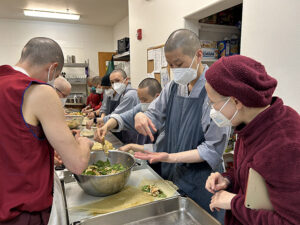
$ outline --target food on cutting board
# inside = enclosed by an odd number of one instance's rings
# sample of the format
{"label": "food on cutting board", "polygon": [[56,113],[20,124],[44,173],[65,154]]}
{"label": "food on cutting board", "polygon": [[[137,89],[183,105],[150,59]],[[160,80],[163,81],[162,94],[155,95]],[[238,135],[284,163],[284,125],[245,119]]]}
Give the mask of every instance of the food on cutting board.
{"label": "food on cutting board", "polygon": [[102,146],[104,145],[98,142],[94,142],[94,144],[91,150],[93,151],[104,150],[105,152],[109,152],[107,151],[110,150],[114,149],[114,148],[111,142],[110,142],[106,140],[105,141],[104,146]]}
{"label": "food on cutting board", "polygon": [[167,197],[161,189],[155,185],[148,185],[150,184],[142,186],[142,191],[146,192],[150,195],[154,197],[164,198]]}
{"label": "food on cutting board", "polygon": [[67,120],[66,122],[67,124],[70,129],[74,129],[78,127],[79,126],[81,121],[78,119],[74,118],[70,120]]}
{"label": "food on cutting board", "polygon": [[83,129],[80,133],[81,136],[86,137],[93,137],[94,135],[94,130],[90,129]]}
{"label": "food on cutting board", "polygon": [[81,174],[84,175],[94,175],[98,176],[105,175],[112,175],[126,170],[127,168],[125,167],[121,164],[120,163],[112,165],[111,164],[107,158],[107,161],[98,160],[97,162],[92,165],[89,165],[87,169]]}

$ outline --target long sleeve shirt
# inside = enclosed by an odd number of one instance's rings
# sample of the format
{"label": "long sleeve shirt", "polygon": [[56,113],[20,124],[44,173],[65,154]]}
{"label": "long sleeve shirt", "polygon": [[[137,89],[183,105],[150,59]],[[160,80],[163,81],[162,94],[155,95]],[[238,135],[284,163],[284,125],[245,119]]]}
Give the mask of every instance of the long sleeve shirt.
{"label": "long sleeve shirt", "polygon": [[[134,122],[135,124],[134,118],[137,113],[142,112],[140,103],[132,109],[120,114],[111,114],[111,118],[113,118],[117,121],[118,125],[119,126],[112,130],[114,132],[119,132],[123,130],[135,130]],[[151,144],[147,143],[145,146],[145,150],[156,151],[156,144]],[[155,143],[161,141],[164,136],[164,132],[158,131],[159,133]]]}
{"label": "long sleeve shirt", "polygon": [[[202,114],[202,120],[197,122],[202,124],[205,140],[197,148],[200,157],[210,165],[212,169],[216,169],[222,161],[222,156],[227,144],[230,132],[230,128],[228,127],[219,128],[210,118],[210,107],[208,104],[208,98],[207,95],[203,103]],[[153,122],[157,129],[161,129],[164,125],[166,118],[167,104],[169,100],[171,88],[172,81],[165,86],[162,91],[159,97],[154,100],[150,105],[148,109],[145,113],[151,120]],[[188,98],[198,97],[201,91],[204,87],[206,81],[205,76],[208,66],[206,66],[203,72],[195,84],[189,95],[189,93],[187,85],[178,85],[177,95]]]}
{"label": "long sleeve shirt", "polygon": [[[239,127],[236,129],[238,137],[234,153],[234,168],[222,175],[230,180],[230,187],[228,191],[238,194],[231,200],[231,211],[226,211],[225,222],[226,225],[251,225],[255,224],[264,225],[283,225],[300,224],[300,124],[300,118],[299,114],[289,107],[283,105],[282,100],[274,97],[271,106],[262,112],[243,128]],[[247,187],[249,168],[252,168],[260,174],[266,182],[269,197],[275,211],[263,210],[254,210],[246,208],[244,205]]]}
{"label": "long sleeve shirt", "polygon": [[90,106],[94,109],[92,110],[96,110],[100,107],[97,108],[98,105],[101,104],[101,99],[102,101],[101,95],[97,94],[90,93],[90,94],[87,99],[87,105],[92,105]]}
{"label": "long sleeve shirt", "polygon": [[111,114],[120,114],[125,112],[131,109],[137,105],[138,103],[139,105],[139,99],[136,90],[132,89],[130,84],[128,84],[126,88],[125,95],[124,93],[120,95],[117,94],[111,99],[117,101],[120,97],[120,102],[118,106],[116,107],[114,111],[109,114],[107,107],[107,101],[109,101],[109,98],[105,98],[106,101],[105,104],[101,107],[100,112],[100,116],[102,112],[106,113],[106,115],[103,120],[105,124],[110,118]]}

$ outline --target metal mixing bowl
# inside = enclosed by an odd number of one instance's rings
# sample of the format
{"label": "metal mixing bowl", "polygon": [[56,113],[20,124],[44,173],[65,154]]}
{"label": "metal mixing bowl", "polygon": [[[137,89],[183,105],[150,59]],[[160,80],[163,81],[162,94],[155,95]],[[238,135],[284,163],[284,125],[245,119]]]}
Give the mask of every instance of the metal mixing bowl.
{"label": "metal mixing bowl", "polygon": [[127,182],[130,175],[132,169],[135,165],[135,160],[133,156],[128,153],[120,151],[114,150],[109,150],[108,158],[103,151],[91,152],[90,160],[88,165],[91,165],[99,160],[106,161],[107,157],[111,164],[115,164],[120,163],[127,168],[126,170],[116,174],[110,175],[93,176],[87,175],[79,175],[73,174],[76,180],[80,186],[87,194],[101,197],[113,194],[119,192],[124,187]]}

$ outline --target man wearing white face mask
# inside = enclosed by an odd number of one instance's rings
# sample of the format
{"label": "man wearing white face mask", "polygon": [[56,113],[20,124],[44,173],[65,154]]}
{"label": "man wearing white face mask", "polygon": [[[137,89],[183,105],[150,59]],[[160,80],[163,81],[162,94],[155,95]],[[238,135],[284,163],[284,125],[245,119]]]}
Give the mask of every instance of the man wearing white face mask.
{"label": "man wearing white face mask", "polygon": [[204,87],[205,81],[205,74],[208,68],[201,63],[202,53],[200,42],[196,34],[186,29],[180,29],[172,33],[165,44],[165,56],[173,74],[174,80],[165,86],[161,94],[149,107],[145,113],[138,113],[135,117],[135,127],[140,134],[148,135],[153,139],[153,132],[165,125],[165,135],[164,152],[158,153],[136,153],[135,156],[142,159],[146,159],[152,162],[162,161],[161,174],[164,179],[168,179],[172,181],[179,187],[181,192],[185,193],[207,211],[209,212],[219,220],[223,221],[224,212],[210,212],[209,205],[211,195],[205,189],[205,181],[212,171],[222,171],[222,156],[225,149],[230,131],[230,127],[220,128],[210,119],[210,108],[207,104],[207,95]]}
{"label": "man wearing white face mask", "polygon": [[[100,118],[95,119],[95,122],[102,124],[107,122],[111,117],[112,114],[120,114],[127,111],[131,109],[139,103],[139,101],[136,90],[132,88],[128,78],[124,70],[120,69],[116,69],[111,72],[110,77],[110,82],[115,92],[112,96],[105,97],[105,102],[101,108],[99,113],[101,113]],[[122,131],[113,133],[125,144],[131,143],[135,143],[137,139],[136,131]]]}
{"label": "man wearing white face mask", "polygon": [[67,99],[67,96],[70,94],[71,90],[71,85],[64,77],[60,76],[59,77],[55,79],[54,83],[54,87],[61,101],[63,107],[64,107]]}
{"label": "man wearing white face mask", "polygon": [[[107,121],[103,127],[97,129],[96,140],[103,140],[107,132],[111,130],[114,132],[119,132],[123,130],[130,130],[135,131],[134,124],[134,117],[138,112],[142,112],[146,111],[151,102],[158,97],[162,89],[160,83],[156,79],[152,78],[146,78],[139,84],[137,92],[139,99],[141,103],[137,105],[132,109],[120,114],[111,114],[111,118]],[[145,146],[149,151],[149,148],[153,149],[153,145],[149,137],[136,133],[138,137],[136,143],[131,143],[120,148],[120,150],[127,151],[132,150],[136,151],[140,150],[144,150]],[[146,146],[143,144],[150,144]]]}
{"label": "man wearing white face mask", "polygon": [[[0,204],[0,224],[18,224],[29,225],[48,224],[51,208],[53,203],[54,159],[54,149],[58,152],[68,169],[77,174],[81,174],[88,164],[92,142],[86,138],[78,137],[74,138],[65,121],[64,115],[59,98],[53,87],[49,85],[61,72],[64,62],[63,54],[59,45],[50,38],[38,37],[30,40],[23,48],[19,62],[13,67],[6,65],[0,66],[0,108],[0,127],[6,129],[0,129],[0,169],[1,189],[0,202],[6,204]],[[62,224],[56,220],[56,224]]]}

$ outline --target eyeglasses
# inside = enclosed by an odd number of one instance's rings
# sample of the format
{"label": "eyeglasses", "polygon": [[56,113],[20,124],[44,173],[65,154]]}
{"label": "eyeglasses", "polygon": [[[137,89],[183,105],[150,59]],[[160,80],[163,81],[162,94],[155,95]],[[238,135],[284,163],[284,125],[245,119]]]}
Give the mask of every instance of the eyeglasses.
{"label": "eyeglasses", "polygon": [[225,97],[220,100],[216,102],[212,102],[208,97],[207,105],[212,108],[214,104],[216,104],[220,102],[224,102],[222,101],[227,100],[231,97]]}
{"label": "eyeglasses", "polygon": [[66,95],[61,91],[57,88],[55,87],[56,90],[61,93],[64,98],[68,97],[66,96],[68,95]]}

